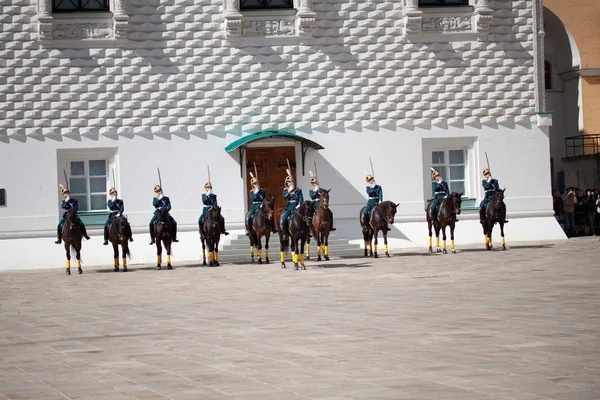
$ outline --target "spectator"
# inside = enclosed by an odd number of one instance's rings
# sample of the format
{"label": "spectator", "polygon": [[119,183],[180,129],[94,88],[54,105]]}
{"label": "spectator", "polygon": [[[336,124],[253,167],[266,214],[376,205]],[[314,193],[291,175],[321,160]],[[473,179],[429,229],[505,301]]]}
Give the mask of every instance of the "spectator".
{"label": "spectator", "polygon": [[574,218],[576,236],[585,236],[585,221],[587,197],[585,196],[585,192],[581,189],[575,189],[576,197],[575,205],[574,209],[575,213]]}
{"label": "spectator", "polygon": [[564,196],[563,194],[564,214],[565,232],[569,238],[573,236],[575,232],[574,219],[575,205],[576,199],[576,195],[573,187],[568,187]]}
{"label": "spectator", "polygon": [[597,206],[596,205],[596,197],[593,190],[587,188],[586,193],[586,213],[585,217],[586,233],[589,236],[595,236],[595,230],[596,210]]}
{"label": "spectator", "polygon": [[563,215],[564,209],[563,205],[564,205],[561,194],[558,190],[553,193],[553,204],[554,216],[558,218],[559,218]]}

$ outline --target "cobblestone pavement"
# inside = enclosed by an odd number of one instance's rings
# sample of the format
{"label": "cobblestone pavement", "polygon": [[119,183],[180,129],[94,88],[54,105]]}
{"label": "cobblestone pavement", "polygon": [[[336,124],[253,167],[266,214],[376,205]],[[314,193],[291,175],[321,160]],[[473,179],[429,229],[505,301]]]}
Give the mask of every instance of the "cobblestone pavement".
{"label": "cobblestone pavement", "polygon": [[554,243],[515,244],[505,252],[474,249],[446,255],[402,251],[388,259],[340,259],[317,265],[314,261],[307,262],[307,271],[281,270],[278,263],[267,265],[225,265],[218,269],[175,264],[175,271],[155,271],[149,266],[133,266],[128,273],[113,273],[110,268],[85,270],[83,275],[65,276],[61,269],[0,273],[0,398],[19,399],[264,399],[437,399],[441,400],[530,399],[600,399],[600,264],[597,237]]}

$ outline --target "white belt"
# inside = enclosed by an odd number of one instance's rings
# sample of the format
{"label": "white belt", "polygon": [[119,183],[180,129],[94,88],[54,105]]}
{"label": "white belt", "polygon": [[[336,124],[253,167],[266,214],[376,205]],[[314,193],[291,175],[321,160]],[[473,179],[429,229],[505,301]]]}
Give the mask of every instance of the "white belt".
{"label": "white belt", "polygon": [[444,194],[447,192],[443,191],[441,192],[435,192],[435,194]]}
{"label": "white belt", "polygon": [[377,200],[380,198],[378,197],[369,197],[369,199]]}

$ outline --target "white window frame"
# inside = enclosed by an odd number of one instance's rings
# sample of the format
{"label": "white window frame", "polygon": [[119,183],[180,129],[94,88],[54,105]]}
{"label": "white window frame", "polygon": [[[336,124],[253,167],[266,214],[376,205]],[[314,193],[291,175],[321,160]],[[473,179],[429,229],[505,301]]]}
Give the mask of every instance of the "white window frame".
{"label": "white window frame", "polygon": [[[469,177],[469,166],[468,149],[463,147],[435,149],[430,150],[433,168],[440,172],[442,166],[447,170],[447,175],[442,174],[443,179],[448,182],[450,190],[456,192],[456,190],[452,188],[452,182],[463,182],[464,191],[463,196],[466,197],[471,197],[469,191],[470,186]],[[458,150],[462,151],[464,163],[462,164],[450,164],[450,151],[458,151]],[[463,179],[452,179],[450,167],[455,167],[458,166],[463,166],[464,170]],[[436,152],[443,152],[444,156],[444,162],[440,164],[432,155]]]}
{"label": "white window frame", "polygon": [[[67,164],[69,168],[67,175],[69,182],[74,178],[77,179],[85,178],[86,182],[86,193],[79,193],[71,192],[72,196],[79,199],[86,195],[88,208],[87,210],[80,210],[83,212],[105,211],[108,209],[106,200],[104,203],[104,207],[100,209],[91,209],[92,203],[91,199],[93,195],[102,195],[105,197],[108,190],[110,176],[109,159],[104,157],[103,158],[97,157],[99,158],[69,159]],[[106,170],[104,176],[99,175],[91,176],[89,166],[90,161],[105,161]],[[105,189],[101,192],[91,192],[91,178],[100,178],[105,177]],[[75,176],[71,175],[71,164],[74,162],[84,162],[84,175],[79,175]]]}
{"label": "white window frame", "polygon": [[51,47],[98,47],[121,45],[126,43],[129,29],[129,17],[127,13],[127,0],[109,0],[109,11],[103,11],[56,13],[52,13],[52,0],[37,0],[38,40],[44,45]]}

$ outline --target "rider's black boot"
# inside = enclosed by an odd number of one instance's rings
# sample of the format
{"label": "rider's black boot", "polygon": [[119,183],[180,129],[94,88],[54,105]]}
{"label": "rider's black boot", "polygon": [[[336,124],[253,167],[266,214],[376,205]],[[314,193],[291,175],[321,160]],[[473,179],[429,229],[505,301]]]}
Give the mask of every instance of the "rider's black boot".
{"label": "rider's black boot", "polygon": [[103,245],[107,246],[108,244],[108,229],[106,226],[104,229],[104,240]]}
{"label": "rider's black boot", "polygon": [[226,231],[224,224],[224,220],[222,220],[221,223],[221,229],[223,233],[225,236],[229,235],[229,232]]}
{"label": "rider's black boot", "polygon": [[61,244],[62,240],[62,238],[61,234],[58,234],[57,239],[55,242],[55,244]]}

